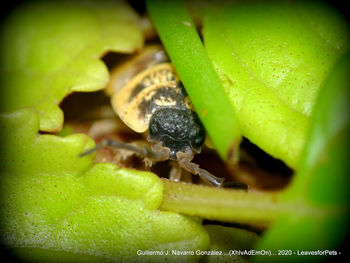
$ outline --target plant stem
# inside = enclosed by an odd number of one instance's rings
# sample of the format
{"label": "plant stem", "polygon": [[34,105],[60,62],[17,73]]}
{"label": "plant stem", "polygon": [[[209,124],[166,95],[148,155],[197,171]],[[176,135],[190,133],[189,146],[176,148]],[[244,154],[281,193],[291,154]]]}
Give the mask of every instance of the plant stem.
{"label": "plant stem", "polygon": [[197,216],[208,219],[256,225],[261,225],[265,226],[274,221],[286,210],[282,205],[280,201],[280,194],[274,193],[246,192],[242,190],[230,190],[183,183],[177,183],[164,179],[164,195],[163,202],[160,208],[164,210],[168,210],[188,215]]}
{"label": "plant stem", "polygon": [[298,217],[310,216],[318,218],[324,215],[326,211],[320,207],[314,207],[307,204],[293,200],[289,200],[284,197],[284,191],[274,192],[248,192],[241,190],[226,189],[183,183],[177,183],[163,178],[164,188],[164,196],[160,209],[208,219],[221,221],[225,222],[242,223],[250,225],[266,227],[282,216],[292,214]]}

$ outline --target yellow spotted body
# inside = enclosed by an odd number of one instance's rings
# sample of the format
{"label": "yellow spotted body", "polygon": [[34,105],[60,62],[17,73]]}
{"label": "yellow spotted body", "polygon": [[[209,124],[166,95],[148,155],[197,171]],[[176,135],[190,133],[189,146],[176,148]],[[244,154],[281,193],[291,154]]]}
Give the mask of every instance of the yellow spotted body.
{"label": "yellow spotted body", "polygon": [[152,115],[156,110],[162,107],[186,108],[193,109],[192,105],[188,97],[172,64],[164,61],[169,60],[164,53],[160,54],[159,52],[164,52],[161,47],[153,46],[145,50],[143,53],[119,68],[112,75],[112,80],[107,90],[111,97],[111,103],[114,110],[123,121],[126,124],[135,131],[141,133],[146,131],[149,127],[149,122]]}

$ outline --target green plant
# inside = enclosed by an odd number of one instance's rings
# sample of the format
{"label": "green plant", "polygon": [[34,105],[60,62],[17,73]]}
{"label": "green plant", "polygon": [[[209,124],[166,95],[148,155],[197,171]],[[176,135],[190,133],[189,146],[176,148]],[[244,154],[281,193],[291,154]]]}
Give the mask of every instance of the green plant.
{"label": "green plant", "polygon": [[[108,80],[108,70],[99,58],[108,51],[131,53],[144,45],[138,16],[123,2],[98,2],[36,3],[23,6],[9,16],[1,31],[1,150],[0,232],[2,243],[16,255],[27,260],[56,261],[127,260],[144,261],[145,257],[137,255],[137,251],[167,251],[248,249],[255,248],[276,250],[282,248],[297,250],[336,249],[343,239],[347,229],[349,197],[346,190],[348,169],[346,158],[348,154],[349,113],[347,108],[349,55],[344,55],[348,48],[348,30],[346,24],[337,13],[318,3],[276,4],[269,3],[214,6],[203,10],[203,46],[188,12],[182,2],[147,1],[147,6],[158,33],[176,68],[194,105],[221,157],[229,162],[238,160],[238,147],[242,135],[247,137],[270,154],[283,160],[297,171],[290,186],[285,191],[274,193],[254,193],[174,183],[162,180],[151,173],[119,168],[111,164],[92,164],[94,155],[82,158],[77,155],[94,145],[92,139],[83,134],[61,135],[39,133],[60,131],[63,125],[63,115],[58,105],[65,96],[75,91],[93,91],[104,88]],[[272,225],[261,239],[249,231],[219,226],[203,226],[197,217],[253,225]],[[184,257],[171,256],[169,260],[198,261],[201,255],[195,254]],[[149,261],[163,261],[168,255],[146,256]],[[227,256],[204,257],[202,261],[227,260]],[[230,240],[232,246],[225,246],[223,240]],[[288,86],[298,90],[296,97]],[[287,89],[276,89],[283,84]]]}

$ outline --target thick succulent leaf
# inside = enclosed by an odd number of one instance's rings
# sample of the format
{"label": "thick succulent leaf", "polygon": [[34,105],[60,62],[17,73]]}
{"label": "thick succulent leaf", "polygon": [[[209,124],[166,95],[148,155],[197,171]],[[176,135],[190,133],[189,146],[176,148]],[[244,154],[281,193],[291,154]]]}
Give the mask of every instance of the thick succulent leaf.
{"label": "thick succulent leaf", "polygon": [[[137,250],[155,250],[164,251],[173,249],[184,250],[207,249],[209,236],[199,222],[187,217],[171,212],[162,212],[158,210],[163,197],[163,184],[157,176],[151,173],[133,170],[121,169],[111,164],[102,164],[92,165],[93,155],[82,158],[77,155],[94,145],[93,140],[82,134],[72,135],[65,137],[50,135],[38,135],[39,125],[39,118],[34,110],[24,109],[1,116],[1,142],[3,146],[0,153],[1,160],[0,209],[1,222],[0,229],[1,240],[4,245],[11,248],[13,252],[32,260],[43,260],[61,255],[60,250],[65,261],[72,261],[79,255],[88,260],[90,255],[100,260],[139,261],[149,260],[153,262],[171,260],[171,255],[155,256],[137,256]],[[180,257],[182,261],[194,261],[199,256]]]}
{"label": "thick succulent leaf", "polygon": [[1,114],[1,120],[3,125],[1,128],[1,144],[2,146],[0,151],[1,171],[7,173],[14,175],[19,175],[24,174],[35,175],[43,173],[46,174],[79,173],[87,169],[91,162],[93,157],[92,155],[83,159],[78,156],[82,150],[93,147],[94,143],[89,137],[81,134],[76,134],[64,137],[49,135],[38,135],[39,120],[37,115],[33,111],[35,110],[24,109],[6,114]]}
{"label": "thick succulent leaf", "polygon": [[1,34],[1,54],[0,75],[2,90],[0,111],[5,112],[24,107],[33,107],[40,113],[40,131],[57,131],[61,129],[63,124],[63,115],[58,105],[65,96],[74,91],[95,91],[105,87],[109,78],[107,68],[99,58],[108,51],[114,51],[124,53],[129,53],[142,46],[143,40],[142,31],[135,25],[139,18],[130,7],[121,1],[101,1],[97,2],[73,1],[69,2],[39,2],[27,4],[16,9],[4,22]]}
{"label": "thick succulent leaf", "polygon": [[[348,53],[335,67],[323,85],[316,103],[314,112],[311,119],[311,127],[307,139],[307,143],[303,153],[300,168],[290,188],[284,193],[284,198],[298,204],[305,204],[319,209],[323,213],[317,213],[306,216],[295,214],[280,219],[272,229],[268,231],[259,247],[266,249],[291,249],[295,252],[306,250],[334,250],[338,253],[343,251],[337,250],[345,239],[349,228],[349,208],[350,198],[348,187],[350,182],[348,161],[350,140],[350,112],[349,107],[350,91],[349,86],[350,80],[348,72],[350,65],[350,53]],[[318,261],[319,257],[300,257],[296,256],[289,259],[293,261],[297,260]]]}
{"label": "thick succulent leaf", "polygon": [[205,46],[220,76],[240,124],[243,135],[273,156],[281,159],[293,168],[297,168],[298,164],[305,142],[310,120],[310,115],[321,84],[336,60],[349,46],[349,34],[346,22],[333,10],[321,3],[285,2],[250,3],[230,5],[220,8],[211,10],[204,21],[203,33]]}
{"label": "thick succulent leaf", "polygon": [[347,188],[349,182],[349,167],[347,164],[347,159],[350,153],[349,140],[350,111],[349,107],[350,95],[350,78],[348,72],[350,65],[350,53],[348,52],[336,65],[322,86],[320,93],[315,106],[315,111],[311,119],[311,126],[303,156],[298,174],[296,175],[290,188],[286,195],[293,195],[298,193],[299,198],[304,198],[312,203],[321,204],[346,204],[349,200],[349,192]]}

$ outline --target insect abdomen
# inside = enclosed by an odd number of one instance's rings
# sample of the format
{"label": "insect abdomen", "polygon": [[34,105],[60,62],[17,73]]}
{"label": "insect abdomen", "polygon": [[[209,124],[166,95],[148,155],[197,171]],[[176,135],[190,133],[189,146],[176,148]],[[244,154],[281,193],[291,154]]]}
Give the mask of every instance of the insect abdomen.
{"label": "insect abdomen", "polygon": [[149,126],[149,121],[153,113],[158,109],[166,107],[173,108],[191,108],[191,104],[186,92],[181,83],[173,66],[169,63],[162,63],[143,71],[138,74],[122,89],[112,97],[112,106],[121,119],[130,127],[137,132],[143,132],[147,130]]}

